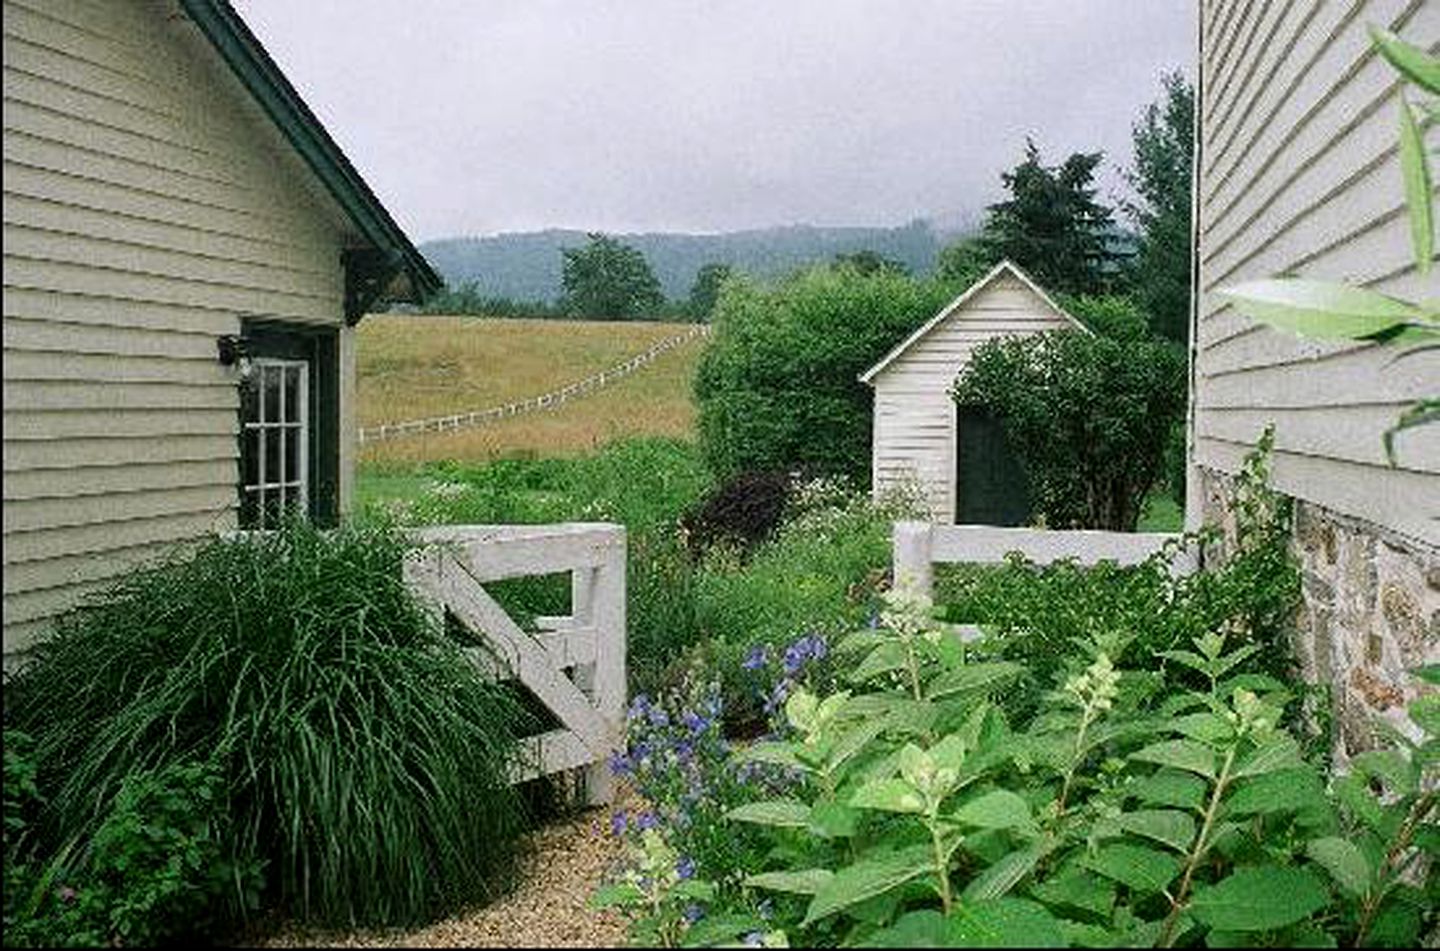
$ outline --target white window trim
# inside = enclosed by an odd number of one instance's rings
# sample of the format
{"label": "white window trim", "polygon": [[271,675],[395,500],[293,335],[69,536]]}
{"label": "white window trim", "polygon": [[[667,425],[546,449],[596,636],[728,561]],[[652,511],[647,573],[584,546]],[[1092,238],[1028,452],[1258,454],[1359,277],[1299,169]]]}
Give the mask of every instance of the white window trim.
{"label": "white window trim", "polygon": [[[257,419],[242,419],[242,441],[252,432],[258,432],[256,440],[256,471],[258,482],[241,484],[242,499],[246,494],[254,493],[258,529],[277,527],[266,524],[266,496],[274,492],[279,495],[281,513],[292,504],[303,514],[308,513],[309,458],[310,450],[309,377],[310,367],[308,361],[276,358],[259,358],[252,361],[257,397],[255,408]],[[265,435],[271,429],[283,432],[278,442],[280,455],[276,469],[279,475],[278,482],[266,482],[267,442]],[[274,369],[280,373],[279,402],[274,420],[267,420],[265,375]],[[296,444],[298,455],[295,480],[286,480],[286,446],[285,431],[297,431]],[[296,407],[287,406],[284,375],[291,371],[296,372]]]}

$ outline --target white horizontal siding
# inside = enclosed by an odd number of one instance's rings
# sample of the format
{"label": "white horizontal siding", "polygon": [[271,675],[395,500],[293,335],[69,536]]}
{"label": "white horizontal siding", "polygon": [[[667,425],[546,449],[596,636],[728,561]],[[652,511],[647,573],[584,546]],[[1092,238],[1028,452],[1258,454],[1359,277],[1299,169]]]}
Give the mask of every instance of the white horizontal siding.
{"label": "white horizontal siding", "polygon": [[1440,434],[1435,426],[1402,434],[1395,441],[1400,464],[1388,466],[1380,437],[1412,400],[1440,393],[1440,354],[1424,353],[1397,360],[1395,348],[1307,340],[1257,325],[1229,307],[1215,291],[1240,282],[1288,274],[1359,284],[1413,299],[1436,295],[1436,277],[1421,278],[1413,262],[1397,149],[1397,75],[1370,47],[1366,24],[1386,25],[1419,46],[1440,50],[1440,5],[1419,0],[1338,0],[1326,3],[1251,4],[1235,0],[1206,0],[1202,10],[1202,101],[1199,182],[1199,309],[1195,356],[1196,460],[1200,465],[1234,473],[1246,449],[1270,422],[1276,427],[1275,482],[1282,490],[1339,512],[1360,517],[1434,544],[1440,542]]}
{"label": "white horizontal siding", "polygon": [[948,390],[977,347],[990,339],[1066,328],[1073,326],[1020,281],[1004,273],[912,344],[872,380],[875,389],[872,481],[876,492],[907,482],[920,483],[934,519],[946,523],[954,521],[957,497],[955,447],[956,410]]}
{"label": "white horizontal siding", "polygon": [[20,650],[55,614],[133,565],[234,524],[237,473],[237,376],[216,361],[216,337],[239,331],[241,314],[333,325],[342,323],[343,279],[340,257],[350,225],[191,24],[166,0],[100,4],[81,0],[4,0],[4,651]]}

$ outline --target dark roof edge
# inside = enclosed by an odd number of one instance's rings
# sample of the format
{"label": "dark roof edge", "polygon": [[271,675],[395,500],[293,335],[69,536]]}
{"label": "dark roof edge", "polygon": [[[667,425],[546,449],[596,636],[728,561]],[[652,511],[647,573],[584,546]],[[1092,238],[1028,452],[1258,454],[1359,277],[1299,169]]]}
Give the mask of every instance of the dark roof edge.
{"label": "dark roof edge", "polygon": [[412,294],[417,300],[442,287],[443,281],[400,228],[281,71],[252,32],[226,0],[178,0],[185,11],[306,162],[362,234],[408,275]]}

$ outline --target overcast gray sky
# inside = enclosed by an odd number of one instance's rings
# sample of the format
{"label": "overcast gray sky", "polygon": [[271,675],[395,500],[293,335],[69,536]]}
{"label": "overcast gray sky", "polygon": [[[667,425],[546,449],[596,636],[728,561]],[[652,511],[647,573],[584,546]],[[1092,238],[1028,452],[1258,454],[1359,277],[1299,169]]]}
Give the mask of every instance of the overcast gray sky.
{"label": "overcast gray sky", "polygon": [[947,224],[999,197],[999,173],[1018,162],[1028,132],[1052,162],[1076,150],[1105,150],[1102,193],[1111,198],[1124,186],[1118,168],[1130,162],[1130,127],[1145,104],[1158,96],[1160,72],[1177,66],[1193,77],[1195,0],[407,0],[235,0],[236,7],[391,212],[415,240],[558,226],[619,231],[717,231],[791,223],[892,225],[922,216]]}

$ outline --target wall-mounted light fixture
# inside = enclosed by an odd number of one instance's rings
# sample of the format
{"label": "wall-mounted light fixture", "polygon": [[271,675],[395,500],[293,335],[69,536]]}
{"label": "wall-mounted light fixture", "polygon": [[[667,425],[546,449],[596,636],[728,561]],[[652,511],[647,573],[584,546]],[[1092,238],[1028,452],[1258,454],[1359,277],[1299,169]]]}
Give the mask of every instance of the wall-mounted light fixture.
{"label": "wall-mounted light fixture", "polygon": [[249,354],[249,339],[242,336],[226,334],[219,337],[217,341],[218,359],[221,365],[229,367],[238,364],[241,378],[245,379],[249,377],[251,372],[251,362]]}

